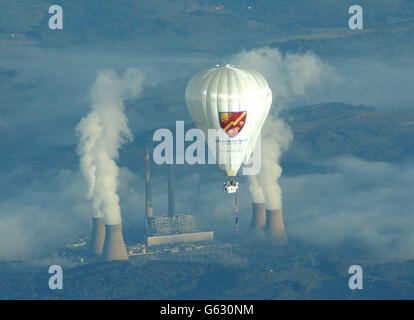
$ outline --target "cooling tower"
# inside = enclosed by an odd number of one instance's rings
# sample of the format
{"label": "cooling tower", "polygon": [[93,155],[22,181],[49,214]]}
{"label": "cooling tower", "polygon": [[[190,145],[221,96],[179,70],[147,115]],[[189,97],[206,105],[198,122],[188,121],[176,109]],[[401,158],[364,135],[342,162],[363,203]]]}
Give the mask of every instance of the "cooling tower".
{"label": "cooling tower", "polygon": [[97,218],[93,217],[92,220],[92,232],[90,244],[90,249],[93,254],[97,255],[101,255],[103,250],[104,243],[105,237],[105,228],[104,219],[102,218]]}
{"label": "cooling tower", "polygon": [[152,199],[151,184],[150,163],[150,147],[147,147],[146,152],[145,160],[146,164],[145,185],[145,195],[146,215],[147,217],[151,217],[153,216],[152,207]]}
{"label": "cooling tower", "polygon": [[174,182],[173,165],[169,165],[168,176],[168,215],[170,218],[174,217],[175,213],[175,207],[174,188]]}
{"label": "cooling tower", "polygon": [[104,245],[103,252],[103,256],[106,261],[119,260],[127,260],[128,256],[122,234],[122,224],[116,225],[105,225],[105,231],[106,235]]}
{"label": "cooling tower", "polygon": [[266,226],[266,208],[264,203],[252,203],[252,214],[250,226],[254,229],[260,229]]}
{"label": "cooling tower", "polygon": [[268,234],[273,240],[272,243],[280,246],[287,245],[288,241],[283,221],[283,215],[282,210],[266,210],[266,225],[265,227]]}

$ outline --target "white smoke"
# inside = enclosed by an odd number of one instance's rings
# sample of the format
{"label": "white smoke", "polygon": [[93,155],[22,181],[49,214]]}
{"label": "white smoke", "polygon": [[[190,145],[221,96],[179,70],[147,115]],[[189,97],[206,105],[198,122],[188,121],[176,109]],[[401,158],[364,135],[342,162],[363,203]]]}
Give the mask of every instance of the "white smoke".
{"label": "white smoke", "polygon": [[249,182],[249,190],[252,196],[253,200],[253,202],[258,203],[265,203],[265,198],[263,190],[260,185],[258,179],[259,178],[255,175],[250,175],[248,176]]}
{"label": "white smoke", "polygon": [[138,96],[141,90],[143,79],[142,72],[134,68],[129,68],[120,79],[114,70],[101,71],[91,89],[92,111],[80,121],[75,130],[80,137],[78,148],[81,170],[88,184],[88,192],[87,197],[93,201],[94,217],[103,217],[108,225],[121,224],[121,215],[117,190],[119,169],[115,161],[119,156],[118,150],[122,144],[133,140],[124,111],[124,100]]}
{"label": "white smoke", "polygon": [[290,143],[293,139],[293,135],[291,129],[283,120],[272,114],[271,113],[266,121],[262,130],[261,148],[262,152],[261,161],[262,167],[260,172],[258,175],[259,184],[264,195],[267,209],[276,210],[282,209],[282,192],[278,181],[282,173],[282,169],[279,163],[282,154],[287,150]]}
{"label": "white smoke", "polygon": [[318,86],[326,80],[336,79],[332,69],[326,65],[315,55],[311,53],[299,54],[289,54],[284,55],[277,49],[265,47],[237,53],[232,59],[232,63],[260,72],[266,79],[272,91],[273,99],[273,106],[267,119],[262,129],[261,147],[262,153],[262,169],[258,175],[249,177],[249,188],[254,202],[259,203],[266,202],[267,209],[275,210],[282,209],[282,192],[278,181],[282,173],[282,169],[279,163],[281,155],[287,150],[293,138],[291,129],[279,116],[280,111],[290,103],[294,98],[306,96],[308,90]]}
{"label": "white smoke", "polygon": [[288,106],[294,98],[306,96],[308,91],[319,86],[323,83],[329,81],[336,81],[338,77],[332,68],[324,63],[314,54],[310,52],[303,54],[286,53],[284,56],[277,48],[262,47],[248,51],[243,51],[237,54],[232,58],[232,62],[237,65],[258,71],[265,77],[272,91],[274,103],[273,108],[273,112],[279,112],[281,108]]}

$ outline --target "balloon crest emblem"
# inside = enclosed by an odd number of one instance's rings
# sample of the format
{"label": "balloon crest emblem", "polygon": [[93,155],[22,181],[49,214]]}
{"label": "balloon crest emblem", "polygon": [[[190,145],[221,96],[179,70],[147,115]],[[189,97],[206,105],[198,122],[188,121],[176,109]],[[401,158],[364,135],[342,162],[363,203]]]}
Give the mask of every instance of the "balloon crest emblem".
{"label": "balloon crest emblem", "polygon": [[219,113],[220,119],[220,123],[221,127],[231,139],[238,135],[243,128],[245,124],[247,112],[243,111],[244,112],[221,112]]}

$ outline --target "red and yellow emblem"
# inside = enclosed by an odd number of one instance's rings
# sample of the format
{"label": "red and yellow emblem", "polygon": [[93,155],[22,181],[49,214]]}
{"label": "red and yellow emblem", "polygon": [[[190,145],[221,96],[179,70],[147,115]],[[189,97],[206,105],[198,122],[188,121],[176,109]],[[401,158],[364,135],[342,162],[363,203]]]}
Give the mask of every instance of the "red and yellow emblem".
{"label": "red and yellow emblem", "polygon": [[234,137],[241,131],[244,126],[246,120],[246,116],[247,112],[243,111],[245,112],[221,112],[219,113],[220,119],[220,124],[223,129],[229,137],[233,138]]}

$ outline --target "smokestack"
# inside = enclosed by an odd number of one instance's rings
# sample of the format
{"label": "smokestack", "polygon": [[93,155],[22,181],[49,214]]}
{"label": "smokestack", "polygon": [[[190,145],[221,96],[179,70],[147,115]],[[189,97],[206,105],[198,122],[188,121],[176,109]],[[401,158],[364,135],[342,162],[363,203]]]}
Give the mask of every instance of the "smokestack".
{"label": "smokestack", "polygon": [[253,201],[252,206],[252,212],[251,225],[250,223],[251,228],[256,229],[260,229],[265,227],[266,223],[266,208],[264,203],[254,203]]}
{"label": "smokestack", "polygon": [[103,256],[106,261],[119,260],[127,260],[128,256],[122,234],[122,227],[121,223],[116,225],[105,225],[105,231],[106,235],[104,245],[103,252]]}
{"label": "smokestack", "polygon": [[268,234],[274,240],[273,244],[280,246],[287,245],[288,241],[283,221],[283,217],[282,210],[272,210],[266,209],[266,225],[265,227]]}
{"label": "smokestack", "polygon": [[104,243],[105,237],[105,228],[104,219],[102,218],[97,218],[93,217],[92,220],[93,225],[92,226],[92,233],[90,245],[90,249],[93,254],[97,255],[101,255],[103,250]]}
{"label": "smokestack", "polygon": [[148,217],[153,217],[152,204],[151,181],[150,166],[150,148],[151,147],[147,146],[146,151],[145,162],[146,160],[146,167],[145,184],[146,212],[146,216]]}
{"label": "smokestack", "polygon": [[169,165],[168,176],[168,215],[170,218],[174,217],[175,213],[175,207],[174,188],[174,182],[173,165]]}

